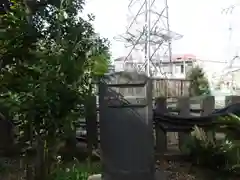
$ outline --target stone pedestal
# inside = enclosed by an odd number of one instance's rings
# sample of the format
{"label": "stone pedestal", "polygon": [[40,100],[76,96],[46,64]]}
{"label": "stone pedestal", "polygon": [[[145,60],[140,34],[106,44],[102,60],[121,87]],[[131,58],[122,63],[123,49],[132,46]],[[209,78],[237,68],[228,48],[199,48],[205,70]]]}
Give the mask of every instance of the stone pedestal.
{"label": "stone pedestal", "polygon": [[[115,84],[102,81],[99,87],[100,122],[100,138],[102,167],[103,171],[102,176],[102,180],[154,180],[154,174],[155,170],[154,163],[154,142],[152,122],[152,91],[151,86],[152,82],[147,78],[138,80],[131,79],[125,84]],[[132,89],[136,94],[129,95],[129,91]],[[141,90],[141,94],[137,93],[136,89]],[[127,88],[127,91],[123,90]]]}
{"label": "stone pedestal", "polygon": [[[168,178],[169,173],[168,175],[168,173],[157,170],[155,174],[155,176],[154,180],[167,180]],[[102,180],[102,175],[100,174],[95,174],[90,176],[89,175],[88,180]]]}
{"label": "stone pedestal", "polygon": [[99,174],[95,174],[90,176],[89,175],[88,180],[102,180],[102,177],[101,176],[103,175]]}

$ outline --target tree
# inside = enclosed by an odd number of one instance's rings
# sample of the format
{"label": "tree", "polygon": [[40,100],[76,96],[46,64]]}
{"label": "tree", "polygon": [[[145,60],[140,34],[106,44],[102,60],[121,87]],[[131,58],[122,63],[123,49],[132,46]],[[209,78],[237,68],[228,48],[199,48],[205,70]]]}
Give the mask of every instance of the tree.
{"label": "tree", "polygon": [[[1,16],[1,27],[5,31],[1,31],[0,50],[1,69],[0,70],[0,99],[1,103],[0,108],[4,115],[14,120],[19,126],[22,133],[18,136],[28,147],[32,148],[36,147],[39,160],[45,162],[50,166],[50,157],[54,157],[56,154],[58,142],[71,136],[75,136],[74,125],[78,118],[84,114],[82,108],[89,94],[92,94],[92,80],[95,76],[106,72],[107,67],[110,55],[108,41],[96,34],[91,23],[95,18],[89,14],[89,20],[84,20],[79,14],[82,10],[83,2],[78,0],[66,1],[68,0],[60,0],[60,6],[49,4],[39,7],[38,10],[29,14],[26,10],[26,4],[15,1],[11,1],[14,3],[5,14]],[[47,171],[43,168],[37,167],[36,179],[44,179]],[[104,62],[104,67],[99,66],[100,62]]]}
{"label": "tree", "polygon": [[198,96],[206,94],[210,94],[210,89],[208,80],[205,76],[205,74],[202,68],[198,66],[197,66],[193,68],[192,69],[188,74],[188,78],[191,82],[189,87],[190,95],[193,96]]}
{"label": "tree", "polygon": [[[32,14],[34,13],[43,7],[47,7],[45,6],[50,5],[57,7],[58,8],[60,8],[61,0],[24,0],[20,1],[14,0],[2,0],[0,3],[0,13],[3,14],[7,13],[7,12],[11,11],[11,7],[15,5],[16,4],[23,3],[27,8],[28,13]],[[82,1],[78,1],[81,2],[82,5]]]}

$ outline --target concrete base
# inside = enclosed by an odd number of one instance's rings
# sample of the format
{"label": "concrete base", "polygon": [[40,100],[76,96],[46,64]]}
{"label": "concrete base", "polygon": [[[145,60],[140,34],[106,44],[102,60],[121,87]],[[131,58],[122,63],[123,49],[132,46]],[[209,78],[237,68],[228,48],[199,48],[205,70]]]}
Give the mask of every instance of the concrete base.
{"label": "concrete base", "polygon": [[95,174],[90,176],[89,175],[88,180],[101,180],[102,178],[101,179],[101,174]]}
{"label": "concrete base", "polygon": [[[169,175],[168,173],[163,171],[157,170],[155,174],[155,180],[167,180]],[[90,176],[89,175],[88,180],[102,180],[101,174],[95,174]]]}

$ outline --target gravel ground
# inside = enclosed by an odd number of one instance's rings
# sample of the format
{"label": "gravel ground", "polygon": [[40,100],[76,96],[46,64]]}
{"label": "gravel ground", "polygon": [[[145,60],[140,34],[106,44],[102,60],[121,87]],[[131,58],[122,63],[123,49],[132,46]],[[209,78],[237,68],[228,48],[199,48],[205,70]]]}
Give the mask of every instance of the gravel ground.
{"label": "gravel ground", "polygon": [[[187,162],[179,162],[167,161],[161,160],[156,163],[156,169],[159,174],[157,180],[209,180],[240,180],[240,177],[222,177],[216,176],[220,174],[213,171],[192,166],[192,164]],[[21,170],[21,168],[15,168],[21,166],[18,160],[13,160],[6,158],[2,159],[1,157],[0,161],[0,165],[4,163],[5,164],[4,168],[10,168],[12,173],[8,173],[6,176],[2,176],[1,169],[4,166],[0,167],[0,180],[20,180],[22,176],[23,178],[24,171]]]}
{"label": "gravel ground", "polygon": [[185,164],[184,166],[179,164],[180,163],[175,163],[168,161],[158,161],[156,165],[156,169],[162,173],[166,174],[165,175],[164,179],[167,180],[197,180],[194,175],[189,174],[190,164]]}
{"label": "gravel ground", "polygon": [[185,162],[178,162],[164,161],[162,160],[161,162],[157,162],[156,168],[161,170],[162,171],[166,174],[166,176],[165,180],[240,180],[240,177],[232,177],[220,175],[219,176],[219,172],[216,172],[211,170],[193,166],[191,163]]}

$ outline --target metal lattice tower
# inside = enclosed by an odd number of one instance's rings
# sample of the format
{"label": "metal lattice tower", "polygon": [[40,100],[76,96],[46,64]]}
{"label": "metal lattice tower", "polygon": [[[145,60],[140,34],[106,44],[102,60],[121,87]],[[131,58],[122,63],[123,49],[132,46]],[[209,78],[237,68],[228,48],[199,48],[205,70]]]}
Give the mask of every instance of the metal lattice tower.
{"label": "metal lattice tower", "polygon": [[170,74],[172,74],[172,67],[171,63],[172,57],[172,50],[171,46],[172,40],[176,40],[182,38],[180,34],[170,31],[169,22],[168,4],[167,0],[130,0],[128,7],[128,22],[129,24],[126,30],[126,33],[115,38],[115,40],[124,42],[127,49],[128,53],[124,61],[124,69],[127,69],[127,66],[131,65],[130,66],[139,72],[145,71],[148,76],[155,76],[159,74],[164,74],[160,64],[164,61],[169,61],[170,67]]}

